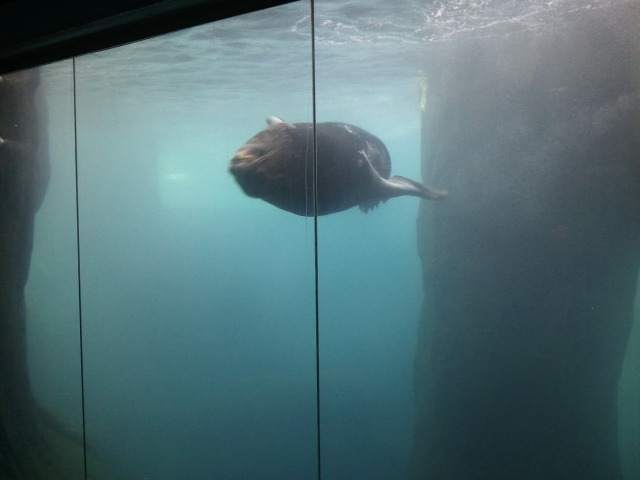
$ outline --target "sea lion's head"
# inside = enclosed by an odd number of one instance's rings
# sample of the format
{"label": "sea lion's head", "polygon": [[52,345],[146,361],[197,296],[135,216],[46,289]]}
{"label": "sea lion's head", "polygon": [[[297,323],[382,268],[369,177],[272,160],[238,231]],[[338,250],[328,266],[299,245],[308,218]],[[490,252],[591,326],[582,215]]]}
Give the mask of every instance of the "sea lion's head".
{"label": "sea lion's head", "polygon": [[236,180],[246,194],[252,197],[261,197],[266,181],[265,177],[269,175],[268,170],[265,166],[272,150],[267,149],[263,144],[247,143],[240,148],[230,162],[229,170],[234,176]]}
{"label": "sea lion's head", "polygon": [[259,198],[266,198],[283,177],[283,161],[288,158],[292,143],[291,129],[296,129],[293,125],[281,122],[274,123],[254,136],[236,152],[230,163],[229,170],[243,190],[248,196]]}

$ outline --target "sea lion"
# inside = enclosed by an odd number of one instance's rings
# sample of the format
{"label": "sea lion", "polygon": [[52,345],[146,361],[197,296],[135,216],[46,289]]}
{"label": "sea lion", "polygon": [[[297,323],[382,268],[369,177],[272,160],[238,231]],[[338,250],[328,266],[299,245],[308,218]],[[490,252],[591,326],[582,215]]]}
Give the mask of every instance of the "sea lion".
{"label": "sea lion", "polygon": [[[429,199],[444,198],[448,192],[429,187],[400,176],[390,178],[391,164],[389,153],[383,142],[373,135],[358,127],[342,123],[316,123],[317,153],[317,215],[325,215],[345,210],[357,205],[364,213],[393,197],[408,195]],[[276,117],[268,117],[267,121],[268,127],[257,134],[239,149],[231,161],[229,169],[245,193],[252,197],[259,198],[281,209],[301,216],[313,216],[313,123],[288,123]]]}

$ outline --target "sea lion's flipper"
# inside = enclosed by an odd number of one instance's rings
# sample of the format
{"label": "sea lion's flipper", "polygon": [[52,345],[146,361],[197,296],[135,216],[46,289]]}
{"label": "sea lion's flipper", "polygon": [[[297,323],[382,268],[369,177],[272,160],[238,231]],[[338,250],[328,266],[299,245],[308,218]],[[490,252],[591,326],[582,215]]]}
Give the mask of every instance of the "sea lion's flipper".
{"label": "sea lion's flipper", "polygon": [[266,122],[269,126],[280,123],[286,123],[284,120],[278,117],[274,116],[271,116],[266,118]]}
{"label": "sea lion's flipper", "polygon": [[[359,209],[364,213],[368,213],[369,211],[374,209],[379,205],[380,201],[381,200],[371,200],[369,201],[365,201],[358,205]],[[386,202],[387,199],[383,199],[382,202]]]}
{"label": "sea lion's flipper", "polygon": [[404,177],[400,176],[394,176],[387,180],[383,180],[386,185],[385,192],[389,198],[406,195],[416,196],[427,199],[440,199],[445,197],[449,194],[446,190],[442,190],[427,186]]}
{"label": "sea lion's flipper", "polygon": [[390,198],[401,196],[415,196],[427,199],[442,199],[448,195],[448,191],[430,187],[401,176],[394,176],[387,180],[379,177],[382,187],[382,195],[380,198],[372,199],[359,203],[360,210],[365,213],[376,208],[379,205],[380,201],[385,202]]}

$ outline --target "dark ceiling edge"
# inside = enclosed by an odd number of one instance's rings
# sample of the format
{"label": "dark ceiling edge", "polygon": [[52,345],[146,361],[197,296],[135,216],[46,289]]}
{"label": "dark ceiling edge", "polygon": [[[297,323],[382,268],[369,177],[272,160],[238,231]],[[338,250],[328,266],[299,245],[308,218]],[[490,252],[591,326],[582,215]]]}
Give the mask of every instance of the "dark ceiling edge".
{"label": "dark ceiling edge", "polygon": [[238,15],[290,3],[294,0],[262,0],[244,1],[238,0],[234,2],[201,2],[176,8],[168,8],[164,5],[145,7],[134,10],[37,38],[0,49],[0,73],[7,73],[34,67],[117,46],[182,29]]}

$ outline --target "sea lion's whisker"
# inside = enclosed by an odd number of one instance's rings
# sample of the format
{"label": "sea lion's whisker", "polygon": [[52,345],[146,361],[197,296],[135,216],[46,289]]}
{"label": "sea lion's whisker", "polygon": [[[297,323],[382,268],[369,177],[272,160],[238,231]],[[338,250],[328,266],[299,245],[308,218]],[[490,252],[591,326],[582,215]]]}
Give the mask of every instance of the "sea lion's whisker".
{"label": "sea lion's whisker", "polygon": [[257,158],[256,161],[261,161],[273,155],[283,148],[282,146],[268,152],[262,156]]}

